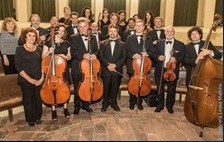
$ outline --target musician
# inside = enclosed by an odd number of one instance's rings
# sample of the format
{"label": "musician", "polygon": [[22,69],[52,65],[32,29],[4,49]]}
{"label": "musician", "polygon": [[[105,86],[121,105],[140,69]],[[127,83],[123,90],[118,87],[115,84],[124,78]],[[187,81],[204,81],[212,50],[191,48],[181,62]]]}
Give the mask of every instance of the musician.
{"label": "musician", "polygon": [[62,17],[59,19],[59,23],[64,23],[66,26],[71,24],[70,18],[71,10],[69,6],[65,6],[63,9],[64,15],[64,17]]}
{"label": "musician", "polygon": [[[126,60],[127,72],[130,77],[134,75],[134,71],[133,69],[132,62],[134,59],[138,59],[142,57],[142,54],[146,54],[148,57],[152,57],[153,51],[153,46],[151,37],[147,37],[145,41],[145,47],[146,53],[142,53],[143,49],[143,37],[144,27],[145,29],[144,21],[141,19],[137,19],[135,23],[135,34],[133,35],[128,36],[126,42],[127,58]],[[129,102],[130,103],[129,107],[132,111],[134,108],[136,104],[139,110],[143,110],[142,102],[143,98],[140,96],[139,95],[139,100],[137,105],[137,97],[134,95],[129,93],[130,97]]]}
{"label": "musician", "polygon": [[208,49],[202,49],[203,46],[205,42],[206,41],[202,40],[203,36],[203,32],[201,28],[196,26],[195,26],[190,29],[189,30],[187,34],[188,38],[192,41],[186,45],[185,52],[185,57],[184,61],[186,70],[186,84],[188,89],[188,85],[191,78],[191,73],[193,68],[195,67],[199,60],[202,60],[205,56],[209,55],[211,57],[216,59],[220,59],[222,58],[222,54],[215,48],[211,42],[209,42]]}
{"label": "musician", "polygon": [[[52,54],[52,52],[54,52],[56,56],[57,55],[63,58],[67,61],[71,60],[70,45],[70,43],[66,40],[64,40],[65,36],[65,31],[66,25],[62,23],[60,23],[57,25],[58,31],[55,32],[54,39],[54,46],[56,47],[52,47],[52,45],[51,41],[47,42],[43,47],[42,57],[43,59],[48,56]],[[64,111],[64,115],[67,120],[68,118],[69,120],[70,116],[67,105],[68,102],[67,102],[63,104]],[[54,105],[52,105],[52,120],[57,121],[57,117],[56,106]],[[65,74],[63,75],[66,82],[69,82],[70,80],[69,69],[67,65],[66,67]],[[56,70],[57,72],[57,67]],[[63,95],[62,93],[61,95]]]}
{"label": "musician", "polygon": [[121,31],[122,35],[121,36],[122,41],[124,41],[122,38],[123,38],[123,34],[126,29],[127,25],[126,16],[126,12],[124,10],[120,10],[116,13],[119,15],[119,20],[118,24],[121,28]]}
{"label": "musician", "polygon": [[82,17],[85,17],[89,23],[90,24],[94,22],[94,18],[93,20],[94,16],[91,10],[91,8],[86,6],[86,7],[83,8],[82,13]]}
{"label": "musician", "polygon": [[42,50],[40,47],[36,46],[35,42],[37,41],[37,32],[33,28],[29,27],[22,30],[21,35],[22,43],[26,43],[21,46],[16,48],[15,59],[15,66],[17,70],[19,73],[18,78],[18,82],[21,88],[22,94],[22,101],[24,109],[25,114],[25,118],[29,125],[29,126],[33,126],[41,124],[42,108],[42,101],[40,97],[40,93],[41,85],[44,80],[44,74],[42,70],[41,69],[41,63],[42,59],[41,56]]}
{"label": "musician", "polygon": [[123,38],[122,38],[124,42],[125,42],[127,38],[129,35],[133,35],[135,32],[135,19],[133,18],[129,18],[128,21],[127,29],[128,30],[124,31],[123,36]]}
{"label": "musician", "polygon": [[143,21],[144,19],[145,26],[145,30],[147,33],[151,30],[154,29],[154,24],[153,19],[154,21],[154,15],[152,11],[148,10],[146,12],[145,10]]}
{"label": "musician", "polygon": [[46,29],[47,31],[46,41],[51,41],[51,36],[53,33],[51,32],[59,30],[56,28],[59,22],[58,19],[58,17],[54,16],[52,16],[50,20],[50,27],[49,27]]}
{"label": "musician", "polygon": [[[115,25],[117,25],[119,20],[119,15],[115,13],[111,13],[110,16],[110,24]],[[108,39],[109,37],[108,33],[108,29],[109,25],[105,25],[101,30],[102,34],[102,40]],[[119,29],[118,33],[119,31],[118,35],[119,33],[119,38],[121,38],[123,33],[120,31],[122,31],[120,26],[119,25]]]}
{"label": "musician", "polygon": [[100,47],[100,59],[102,66],[101,72],[101,76],[103,80],[103,98],[101,111],[105,113],[109,105],[116,111],[120,111],[120,109],[117,104],[117,95],[118,93],[121,80],[121,75],[115,72],[117,71],[120,73],[124,72],[122,71],[123,67],[126,57],[126,52],[125,43],[119,40],[118,37],[118,30],[119,30],[118,26],[114,25],[110,25],[108,28],[109,39],[107,39],[101,42]]}
{"label": "musician", "polygon": [[74,115],[78,115],[81,108],[87,111],[88,112],[93,112],[93,110],[89,107],[89,103],[81,100],[78,95],[78,87],[80,82],[83,78],[81,71],[80,62],[84,59],[90,60],[90,58],[95,59],[96,59],[99,53],[98,47],[97,46],[97,42],[95,36],[92,36],[92,38],[90,42],[92,54],[90,56],[88,42],[86,35],[87,36],[89,28],[89,23],[86,18],[82,17],[81,17],[79,18],[78,19],[78,27],[79,33],[72,37],[71,42],[71,49],[72,63],[71,72],[73,80],[75,93],[74,94],[74,105],[75,109],[74,111]]}
{"label": "musician", "polygon": [[17,25],[15,20],[11,17],[6,17],[8,18],[5,18],[3,23],[2,24],[2,28],[1,32],[2,32],[0,36],[0,52],[2,60],[2,66],[4,70],[4,74],[6,75],[11,74],[16,74],[18,73],[16,69],[15,68],[15,53],[16,49],[18,46],[18,40],[19,38],[17,30]]}
{"label": "musician", "polygon": [[105,7],[102,11],[102,19],[98,20],[98,23],[100,31],[102,30],[103,26],[108,25],[110,24],[109,15],[109,10],[106,8]]}
{"label": "musician", "polygon": [[90,27],[91,29],[91,34],[95,36],[97,41],[98,47],[101,46],[99,44],[102,39],[102,34],[99,30],[99,26],[98,26],[97,22],[93,22]]}
{"label": "musician", "polygon": [[70,43],[71,41],[71,36],[73,36],[78,33],[77,23],[78,21],[79,14],[76,12],[72,12],[70,16],[71,24],[66,28],[67,34],[67,38],[66,38]]}
{"label": "musician", "polygon": [[[30,23],[31,25],[29,26],[36,30],[37,34],[37,44],[41,44],[41,48],[42,46],[47,38],[48,37],[46,37],[48,33],[46,29],[41,27],[40,28],[40,24],[41,20],[39,15],[37,14],[32,14],[30,17]],[[21,39],[20,38],[18,44],[21,45],[25,44],[24,43],[23,44]]]}
{"label": "musician", "polygon": [[[162,109],[163,111],[164,105],[164,87],[166,83],[167,85],[167,92],[166,103],[166,107],[169,113],[173,114],[174,113],[173,108],[175,102],[176,84],[178,79],[179,73],[179,65],[182,61],[184,57],[184,52],[185,46],[183,42],[179,41],[174,38],[175,32],[174,27],[170,26],[167,26],[165,30],[165,34],[166,38],[158,41],[156,44],[155,48],[155,52],[153,55],[154,60],[156,61],[155,68],[155,82],[157,87],[158,97],[158,105],[156,109],[155,108],[155,112],[161,112]],[[162,77],[164,72],[166,71],[166,64],[168,61],[172,63],[176,63],[176,67],[174,71],[176,78],[174,81],[167,81]],[[171,56],[171,53],[173,53],[173,56]]]}

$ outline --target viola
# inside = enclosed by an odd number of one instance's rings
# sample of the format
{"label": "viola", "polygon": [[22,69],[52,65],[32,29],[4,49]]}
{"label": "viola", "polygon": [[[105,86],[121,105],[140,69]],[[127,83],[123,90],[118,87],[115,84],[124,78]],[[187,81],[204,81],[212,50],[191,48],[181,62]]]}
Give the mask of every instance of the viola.
{"label": "viola", "polygon": [[[69,100],[70,96],[70,89],[68,84],[65,80],[64,82],[64,77],[63,75],[65,71],[67,65],[67,61],[63,58],[57,55],[56,56],[54,52],[52,54],[46,57],[42,60],[42,69],[45,74],[46,74],[44,83],[43,84],[40,93],[41,98],[43,102],[49,105],[53,105],[66,103]],[[54,39],[52,36],[52,41],[51,43],[52,47],[56,47],[54,45]]]}
{"label": "viola", "polygon": [[[169,62],[166,63],[166,70],[163,74],[163,78],[167,81],[174,81],[176,79],[176,75],[174,71],[176,68],[176,63],[174,62],[170,62],[170,59]],[[173,54],[174,50],[172,50],[171,53],[171,57],[173,57]]]}
{"label": "viola", "polygon": [[[94,59],[86,60],[88,59],[83,59],[80,64],[83,75],[84,76],[81,82],[81,83],[78,88],[78,92],[80,99],[84,100],[82,101],[90,102],[99,100],[102,97],[103,93],[103,87],[102,83],[99,78],[100,63],[98,59],[92,60]],[[90,31],[88,34],[88,43],[89,51],[90,55],[92,55],[91,46],[90,47],[91,35],[90,37],[91,33]]]}

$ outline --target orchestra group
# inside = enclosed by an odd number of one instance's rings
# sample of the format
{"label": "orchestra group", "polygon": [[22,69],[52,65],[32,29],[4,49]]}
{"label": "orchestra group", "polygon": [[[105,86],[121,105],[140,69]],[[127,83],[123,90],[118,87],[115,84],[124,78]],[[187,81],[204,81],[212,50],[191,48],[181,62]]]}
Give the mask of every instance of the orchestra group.
{"label": "orchestra group", "polygon": [[[16,21],[11,17],[5,18],[2,24],[0,39],[0,45],[3,69],[5,75],[14,74],[18,74],[18,84],[20,85],[22,93],[22,101],[26,120],[29,126],[33,126],[41,124],[42,108],[43,103],[50,106],[52,110],[52,120],[57,121],[57,106],[62,104],[65,118],[69,120],[70,116],[68,105],[70,96],[69,85],[74,85],[74,115],[79,115],[80,108],[90,113],[95,111],[89,106],[102,98],[102,103],[101,112],[106,112],[109,106],[116,111],[120,111],[117,100],[119,89],[123,75],[123,68],[126,67],[130,84],[128,84],[129,100],[129,109],[132,110],[136,109],[143,110],[142,102],[144,97],[150,94],[151,88],[151,81],[146,79],[152,67],[155,68],[154,75],[155,84],[157,87],[157,93],[158,105],[155,110],[156,113],[161,112],[165,107],[170,114],[174,113],[173,107],[175,102],[176,87],[181,66],[186,67],[186,85],[188,85],[191,77],[191,70],[197,65],[198,61],[207,56],[217,59],[222,59],[222,53],[217,50],[210,41],[207,49],[202,49],[205,42],[202,38],[203,32],[201,28],[196,26],[190,28],[185,37],[189,38],[191,42],[186,44],[179,40],[175,39],[175,28],[172,26],[163,27],[163,19],[160,17],[154,17],[154,14],[149,10],[146,11],[143,19],[139,19],[138,14],[134,15],[126,21],[126,13],[123,9],[111,14],[106,7],[102,11],[102,19],[100,16],[98,21],[94,21],[92,12],[90,7],[84,7],[81,15],[67,7],[64,7],[64,17],[60,18],[53,16],[50,21],[50,27],[45,29],[40,26],[41,19],[37,13],[30,16],[30,27],[23,28],[18,36],[18,29]],[[164,88],[167,84],[167,93],[165,98]],[[65,98],[62,103],[58,100]]]}

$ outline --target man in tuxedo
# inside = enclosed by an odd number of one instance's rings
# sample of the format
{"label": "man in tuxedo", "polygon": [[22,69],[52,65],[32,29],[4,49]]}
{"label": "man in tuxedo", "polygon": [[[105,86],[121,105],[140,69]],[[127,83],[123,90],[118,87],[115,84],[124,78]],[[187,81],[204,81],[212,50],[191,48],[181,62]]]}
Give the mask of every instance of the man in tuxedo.
{"label": "man in tuxedo", "polygon": [[101,42],[100,47],[100,60],[102,65],[101,68],[101,76],[103,80],[103,99],[101,111],[105,113],[109,105],[116,111],[120,111],[120,109],[117,104],[117,95],[118,93],[121,80],[121,75],[115,72],[123,73],[123,66],[125,62],[126,56],[126,52],[125,43],[118,39],[118,30],[119,30],[117,25],[110,25],[108,28],[108,32],[109,38]]}
{"label": "man in tuxedo", "polygon": [[[183,42],[179,41],[174,38],[175,32],[174,27],[170,26],[167,26],[165,30],[165,34],[166,38],[158,41],[156,44],[155,49],[155,53],[154,51],[153,57],[156,62],[155,67],[155,82],[157,87],[158,97],[158,105],[156,109],[155,108],[155,112],[161,112],[162,109],[163,111],[164,105],[164,88],[166,84],[167,86],[166,106],[166,107],[169,113],[173,114],[174,113],[173,108],[175,102],[176,86],[179,74],[179,65],[182,61],[184,57],[184,54],[185,46]],[[176,68],[174,70],[175,76],[176,74],[176,79],[172,81],[163,79],[163,75],[166,70],[166,64],[167,62],[174,63],[176,64]]]}
{"label": "man in tuxedo", "polygon": [[76,35],[78,32],[77,24],[79,15],[77,12],[72,12],[70,15],[71,24],[66,28],[67,34],[67,39],[70,43],[71,41],[72,36]]}
{"label": "man in tuxedo", "polygon": [[157,45],[156,44],[159,39],[164,39],[165,37],[164,31],[166,30],[162,29],[163,23],[163,19],[160,17],[156,17],[154,20],[154,25],[155,23],[154,27],[155,26],[153,30],[149,31],[149,35],[150,35],[153,41],[153,45]]}
{"label": "man in tuxedo", "polygon": [[99,27],[97,23],[98,22],[95,22],[91,23],[91,27],[90,25],[91,30],[91,34],[95,36],[97,41],[98,47],[99,49],[100,45],[100,41],[102,40],[102,35],[100,31],[99,32]]}
{"label": "man in tuxedo", "polygon": [[[118,24],[119,19],[119,15],[115,13],[111,13],[110,16],[110,25],[113,24],[111,25],[116,25],[118,26],[119,30],[118,32],[119,36],[120,40],[122,36],[122,34],[123,34],[120,26],[116,24]],[[108,39],[109,37],[108,33],[108,29],[109,25],[105,25],[105,27],[104,25],[101,31],[102,31],[102,40]]]}
{"label": "man in tuxedo", "polygon": [[[90,41],[89,40],[87,37],[89,27],[89,23],[86,18],[82,17],[81,16],[78,20],[77,26],[79,31],[79,33],[73,36],[72,35],[71,44],[71,50],[72,62],[71,73],[74,85],[74,91],[75,89],[74,96],[74,106],[75,110],[74,111],[74,115],[78,115],[81,108],[87,111],[88,112],[93,112],[93,111],[89,106],[89,102],[85,102],[80,99],[78,92],[78,88],[79,84],[83,78],[82,72],[81,69],[80,64],[83,59],[92,60],[90,59],[94,60],[96,59],[99,53],[97,46],[96,38],[93,35]],[[90,52],[90,50],[91,51],[91,55]]]}
{"label": "man in tuxedo", "polygon": [[125,32],[124,30],[122,41],[124,41],[124,43],[129,35],[133,35],[135,32],[135,28],[134,30],[135,26],[135,19],[133,18],[129,18],[127,23],[128,23],[127,27],[128,25],[128,28]]}
{"label": "man in tuxedo", "polygon": [[201,39],[204,37],[203,36],[203,32],[202,29],[196,26],[195,26],[190,29],[189,30],[187,34],[188,38],[192,41],[186,45],[185,53],[185,57],[184,61],[186,70],[186,81],[187,89],[191,78],[191,73],[193,68],[195,67],[199,60],[201,60],[206,56],[208,55],[212,57],[213,58],[217,59],[221,59],[222,57],[222,53],[221,53],[215,48],[211,42],[209,42],[208,49],[202,49],[202,48],[204,45],[205,41]]}
{"label": "man in tuxedo", "polygon": [[[137,19],[135,22],[135,34],[128,36],[125,46],[126,46],[127,56],[126,60],[127,72],[130,77],[132,77],[134,74],[134,70],[132,64],[133,60],[142,58],[143,55],[148,57],[151,58],[153,53],[153,46],[151,37],[146,37],[145,42],[143,39],[143,32],[145,27],[144,22],[142,19]],[[130,97],[129,102],[130,103],[129,107],[132,111],[134,108],[136,104],[139,110],[143,110],[143,108],[142,104],[143,98],[140,96],[136,97],[136,94],[132,94],[129,92]],[[145,50],[143,53],[143,48],[145,48]],[[145,44],[142,43],[146,42],[145,43]],[[142,46],[145,45],[145,47]],[[136,100],[139,99],[139,101]]]}

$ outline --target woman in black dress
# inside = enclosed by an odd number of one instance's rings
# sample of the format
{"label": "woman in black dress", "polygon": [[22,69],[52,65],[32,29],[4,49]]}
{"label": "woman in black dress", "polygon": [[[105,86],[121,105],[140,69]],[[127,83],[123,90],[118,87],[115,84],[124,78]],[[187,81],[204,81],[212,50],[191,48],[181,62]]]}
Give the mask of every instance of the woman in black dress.
{"label": "woman in black dress", "polygon": [[[65,24],[61,23],[60,22],[57,26],[58,31],[55,33],[54,40],[54,44],[55,48],[52,47],[51,42],[47,42],[43,47],[42,58],[44,58],[48,56],[54,51],[55,54],[63,58],[67,61],[71,60],[70,48],[70,44],[67,40],[63,40],[64,37],[66,37],[65,32]],[[69,119],[70,117],[69,110],[68,112],[67,106],[67,102],[63,104],[64,112],[64,114],[65,118]],[[70,85],[70,80],[69,69],[67,65],[64,76],[65,81],[67,81]],[[56,106],[52,105],[52,120],[58,121],[57,120]]]}
{"label": "woman in black dress", "polygon": [[41,69],[41,62],[42,60],[41,55],[42,51],[40,47],[36,46],[35,42],[37,41],[37,32],[33,28],[29,27],[21,31],[21,38],[24,44],[21,46],[16,48],[15,59],[15,66],[19,74],[18,77],[18,82],[21,87],[22,93],[22,101],[24,109],[25,114],[25,118],[29,125],[30,126],[34,126],[40,124],[41,124],[42,108],[42,101],[40,97],[40,93],[41,85],[44,79],[44,74]]}

